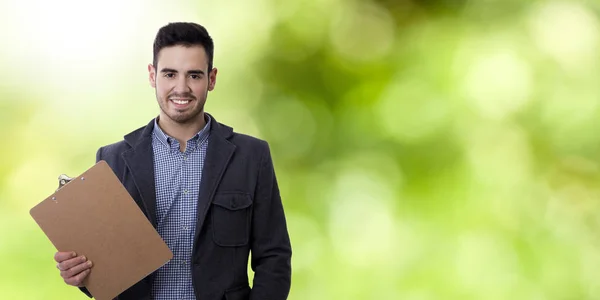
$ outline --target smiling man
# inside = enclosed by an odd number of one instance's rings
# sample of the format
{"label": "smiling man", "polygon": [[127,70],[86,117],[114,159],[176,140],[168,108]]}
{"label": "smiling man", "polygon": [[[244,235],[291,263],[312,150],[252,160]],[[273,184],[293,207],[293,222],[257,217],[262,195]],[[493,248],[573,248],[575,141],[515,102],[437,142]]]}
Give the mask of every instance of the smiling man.
{"label": "smiling man", "polygon": [[[228,299],[286,299],[290,290],[291,278],[291,247],[282,204],[268,144],[264,141],[234,132],[232,128],[218,122],[203,109],[209,92],[215,88],[217,69],[213,67],[213,41],[204,27],[194,23],[171,23],[159,29],[154,44],[154,62],[148,66],[150,84],[155,90],[160,110],[159,115],[144,126],[124,136],[124,140],[99,148],[96,159],[106,161],[173,252],[174,259],[118,296],[118,300],[137,299]],[[88,296],[83,281],[93,270],[92,263],[85,258],[85,253],[67,252],[55,253],[58,270],[67,284],[80,287]],[[250,252],[254,279],[252,289],[249,284],[247,269]]]}

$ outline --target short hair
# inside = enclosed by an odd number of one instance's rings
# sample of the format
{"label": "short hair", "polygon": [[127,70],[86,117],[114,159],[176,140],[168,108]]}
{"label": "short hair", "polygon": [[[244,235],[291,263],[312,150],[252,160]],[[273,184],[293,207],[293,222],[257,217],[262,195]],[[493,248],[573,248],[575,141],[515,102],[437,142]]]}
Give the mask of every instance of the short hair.
{"label": "short hair", "polygon": [[188,22],[173,22],[175,23],[170,23],[160,28],[155,38],[153,46],[153,64],[156,69],[159,52],[164,48],[168,47],[181,45],[186,47],[197,46],[202,46],[207,54],[208,62],[208,73],[213,69],[214,46],[213,41],[206,28],[199,24]]}

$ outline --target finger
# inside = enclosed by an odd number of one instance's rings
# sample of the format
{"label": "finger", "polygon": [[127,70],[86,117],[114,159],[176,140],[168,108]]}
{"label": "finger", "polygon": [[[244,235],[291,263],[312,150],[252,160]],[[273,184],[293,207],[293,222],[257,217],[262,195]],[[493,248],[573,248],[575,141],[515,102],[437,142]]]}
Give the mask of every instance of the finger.
{"label": "finger", "polygon": [[77,275],[82,272],[91,268],[92,267],[92,263],[91,261],[87,261],[87,262],[77,265],[67,270],[63,271],[61,271],[61,277],[66,278],[64,279],[69,278]]}
{"label": "finger", "polygon": [[88,259],[84,256],[81,256],[74,258],[58,263],[58,269],[62,271],[65,271],[79,264],[83,263]]}
{"label": "finger", "polygon": [[54,257],[55,261],[59,263],[72,258],[76,257],[76,253],[71,251],[67,252],[56,252]]}
{"label": "finger", "polygon": [[83,282],[84,280],[92,270],[88,269],[84,271],[73,277],[68,278],[64,279],[65,283],[69,284],[67,285],[78,286],[83,286]]}

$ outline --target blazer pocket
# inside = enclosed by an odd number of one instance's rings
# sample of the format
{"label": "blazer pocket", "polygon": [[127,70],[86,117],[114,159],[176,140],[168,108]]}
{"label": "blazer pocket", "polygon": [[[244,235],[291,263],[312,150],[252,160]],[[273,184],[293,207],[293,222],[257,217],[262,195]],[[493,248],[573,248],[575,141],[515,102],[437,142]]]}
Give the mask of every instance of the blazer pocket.
{"label": "blazer pocket", "polygon": [[252,200],[249,194],[240,192],[217,193],[212,203],[213,205],[212,221],[213,229],[213,240],[217,245],[230,247],[246,245],[249,242],[252,207]]}

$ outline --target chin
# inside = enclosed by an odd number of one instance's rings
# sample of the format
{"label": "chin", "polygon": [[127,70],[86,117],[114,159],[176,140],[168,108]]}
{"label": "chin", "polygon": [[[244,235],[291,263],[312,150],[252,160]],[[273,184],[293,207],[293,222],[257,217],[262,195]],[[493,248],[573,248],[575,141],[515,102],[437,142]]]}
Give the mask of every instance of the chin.
{"label": "chin", "polygon": [[198,112],[200,113],[190,114],[181,114],[179,113],[169,114],[169,118],[178,123],[184,124],[185,123],[189,123],[193,122],[197,120],[198,115],[199,115],[203,112]]}

